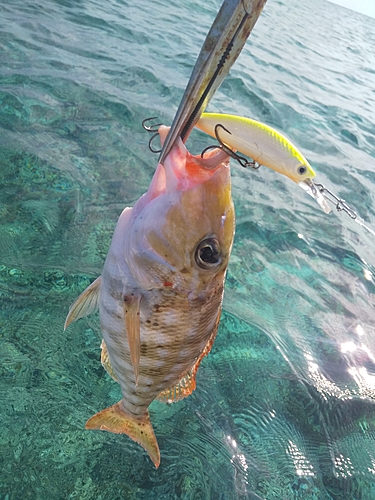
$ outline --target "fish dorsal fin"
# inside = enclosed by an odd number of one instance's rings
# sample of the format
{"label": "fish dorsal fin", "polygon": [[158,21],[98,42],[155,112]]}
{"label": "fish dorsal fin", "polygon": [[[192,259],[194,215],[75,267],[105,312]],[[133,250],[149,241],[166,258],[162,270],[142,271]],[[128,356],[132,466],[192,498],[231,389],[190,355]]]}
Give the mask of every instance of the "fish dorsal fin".
{"label": "fish dorsal fin", "polygon": [[85,289],[72,305],[69,310],[64,326],[64,330],[72,323],[78,319],[84,317],[97,310],[99,305],[99,293],[101,281],[101,276],[100,276]]}
{"label": "fish dorsal fin", "polygon": [[141,295],[135,294],[124,295],[124,302],[123,306],[124,310],[125,322],[130,353],[131,361],[133,366],[135,377],[135,385],[138,385],[140,354],[140,309]]}
{"label": "fish dorsal fin", "polygon": [[183,377],[182,377],[176,385],[168,388],[161,392],[156,399],[163,403],[170,403],[179,401],[190,395],[194,391],[196,387],[196,382],[195,375],[193,375],[192,370],[188,370],[190,371]]}
{"label": "fish dorsal fin", "polygon": [[126,434],[132,439],[143,447],[148,453],[156,468],[158,468],[160,463],[160,453],[158,445],[149,416],[148,410],[144,415],[138,416],[130,415],[125,412],[120,402],[96,414],[87,421],[86,425],[86,429],[95,429],[104,430],[118,434]]}
{"label": "fish dorsal fin", "polygon": [[101,361],[102,365],[106,371],[115,382],[118,382],[118,379],[112,366],[110,360],[108,352],[107,347],[104,340],[102,340],[101,347]]}

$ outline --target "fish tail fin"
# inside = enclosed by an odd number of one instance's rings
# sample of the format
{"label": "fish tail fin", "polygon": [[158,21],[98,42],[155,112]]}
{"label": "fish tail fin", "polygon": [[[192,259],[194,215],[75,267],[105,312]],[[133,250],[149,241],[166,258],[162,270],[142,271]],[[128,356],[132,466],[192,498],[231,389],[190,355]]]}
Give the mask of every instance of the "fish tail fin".
{"label": "fish tail fin", "polygon": [[159,448],[149,416],[148,412],[141,417],[137,417],[130,415],[123,410],[121,400],[120,402],[96,414],[87,421],[85,427],[87,429],[93,429],[106,430],[113,433],[122,434],[126,434],[145,449],[149,455],[156,468],[158,468],[160,461],[160,453]]}

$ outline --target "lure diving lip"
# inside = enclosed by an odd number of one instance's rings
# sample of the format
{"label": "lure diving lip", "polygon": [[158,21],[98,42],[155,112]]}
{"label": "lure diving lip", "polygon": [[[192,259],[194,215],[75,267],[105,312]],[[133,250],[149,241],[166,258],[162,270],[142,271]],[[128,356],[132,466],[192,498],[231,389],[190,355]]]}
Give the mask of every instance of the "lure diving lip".
{"label": "lure diving lip", "polygon": [[306,180],[299,182],[298,185],[317,201],[319,205],[325,213],[329,214],[332,210],[327,202],[327,198],[323,193],[326,188],[324,190],[318,189],[318,186],[310,179],[306,179]]}

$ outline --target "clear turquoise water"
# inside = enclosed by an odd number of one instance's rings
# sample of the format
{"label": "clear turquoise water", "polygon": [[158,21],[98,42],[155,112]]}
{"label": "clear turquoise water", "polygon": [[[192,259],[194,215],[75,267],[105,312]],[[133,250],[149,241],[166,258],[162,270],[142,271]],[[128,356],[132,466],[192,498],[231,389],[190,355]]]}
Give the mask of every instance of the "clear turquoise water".
{"label": "clear turquoise water", "polygon": [[[64,332],[63,325],[70,303],[100,273],[117,217],[124,206],[132,204],[147,188],[157,161],[149,151],[140,120],[157,115],[167,124],[171,121],[204,38],[221,1],[179,2],[109,0],[105,3],[94,0],[7,0],[0,7],[0,283],[0,499],[163,499],[370,500],[375,498],[375,283],[375,238],[343,213],[324,214],[312,199],[290,181],[264,168],[254,173],[233,165],[233,192],[237,215],[237,233],[226,286],[224,314],[215,346],[200,368],[197,391],[183,402],[167,407],[155,402],[150,411],[162,453],[161,467],[156,471],[143,451],[126,437],[83,430],[86,419],[120,399],[119,387],[104,373],[99,361],[98,317],[83,319]],[[318,0],[270,1],[233,70],[208,108],[257,118],[285,132],[300,148],[318,171],[318,180],[346,199],[371,228],[375,228],[375,90],[375,20]],[[189,148],[196,153],[211,141],[196,131],[189,140]]]}

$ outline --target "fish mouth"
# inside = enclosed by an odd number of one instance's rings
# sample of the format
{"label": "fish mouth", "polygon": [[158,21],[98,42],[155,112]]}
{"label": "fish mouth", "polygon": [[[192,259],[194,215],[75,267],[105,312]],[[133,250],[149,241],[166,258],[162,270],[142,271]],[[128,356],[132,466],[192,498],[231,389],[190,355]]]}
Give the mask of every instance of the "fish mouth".
{"label": "fish mouth", "polygon": [[267,0],[225,0],[206,38],[193,70],[170,130],[160,153],[159,162],[163,164],[179,136],[184,143],[212,97],[228,73],[241,51]]}
{"label": "fish mouth", "polygon": [[[226,152],[218,148],[209,151],[204,157],[192,155],[187,149],[180,137],[178,137],[169,154],[166,158],[163,165],[159,163],[156,177],[159,177],[159,186],[165,185],[164,191],[168,192],[175,191],[184,191],[204,183],[212,177],[219,168],[229,168],[229,157]],[[159,127],[159,134],[162,145],[168,134],[169,128],[163,125]]]}
{"label": "fish mouth", "polygon": [[[224,163],[228,164],[229,157],[226,151],[221,148],[216,148],[208,152],[204,155],[196,156],[191,155],[187,150],[180,137],[178,137],[173,147],[178,151],[178,156],[181,158],[189,158],[196,164],[201,168],[208,170],[213,170],[217,169],[220,164]],[[163,145],[168,136],[170,128],[163,125],[161,125],[158,131],[160,138],[161,144]]]}

